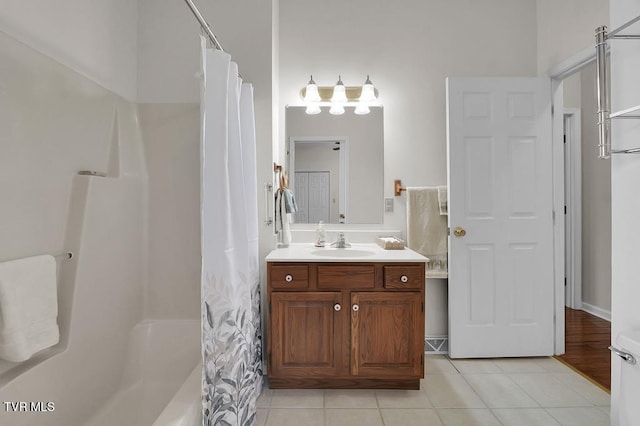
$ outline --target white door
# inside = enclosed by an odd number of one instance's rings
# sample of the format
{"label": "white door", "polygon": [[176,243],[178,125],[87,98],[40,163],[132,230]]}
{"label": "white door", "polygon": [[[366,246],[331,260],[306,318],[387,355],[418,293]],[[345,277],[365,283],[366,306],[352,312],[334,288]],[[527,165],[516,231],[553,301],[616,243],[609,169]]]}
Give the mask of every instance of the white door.
{"label": "white door", "polygon": [[326,172],[309,172],[309,223],[317,223],[321,220],[325,223],[330,223],[330,174],[327,170]]}
{"label": "white door", "polygon": [[554,268],[551,91],[549,78],[448,78],[447,85],[449,223],[451,230],[449,249],[449,355],[456,358],[536,356],[554,355]]}
{"label": "white door", "polygon": [[293,214],[295,223],[309,223],[308,204],[309,206],[309,196],[308,192],[309,188],[308,179],[308,172],[294,172],[294,194],[298,208],[297,212]]}
{"label": "white door", "polygon": [[320,172],[295,172],[294,189],[298,210],[294,215],[294,223],[317,223],[321,220],[325,223],[330,223],[330,172],[326,171]]}

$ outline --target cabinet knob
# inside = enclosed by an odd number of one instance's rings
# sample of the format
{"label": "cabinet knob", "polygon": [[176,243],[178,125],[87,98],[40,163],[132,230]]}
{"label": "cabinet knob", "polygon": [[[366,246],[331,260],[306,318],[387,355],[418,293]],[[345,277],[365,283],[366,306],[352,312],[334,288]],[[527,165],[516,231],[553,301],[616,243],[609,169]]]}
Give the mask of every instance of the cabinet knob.
{"label": "cabinet knob", "polygon": [[408,281],[408,277],[406,275],[402,275],[400,278],[400,281],[403,283],[407,283]]}
{"label": "cabinet knob", "polygon": [[293,280],[293,279],[292,275],[288,274],[285,277],[285,281],[288,282],[292,282]]}
{"label": "cabinet knob", "polygon": [[359,306],[356,304],[355,303],[352,307],[352,309],[355,313],[356,312],[359,310]]}
{"label": "cabinet knob", "polygon": [[340,311],[341,309],[341,305],[337,303],[334,306],[334,310],[336,311]]}

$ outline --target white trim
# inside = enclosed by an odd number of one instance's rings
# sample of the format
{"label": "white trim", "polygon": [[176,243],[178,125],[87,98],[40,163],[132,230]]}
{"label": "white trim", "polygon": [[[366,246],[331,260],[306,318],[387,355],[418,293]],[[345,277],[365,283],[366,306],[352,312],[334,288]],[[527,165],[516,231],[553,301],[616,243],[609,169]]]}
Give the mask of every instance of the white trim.
{"label": "white trim", "polygon": [[554,304],[555,308],[554,312],[555,334],[554,354],[559,355],[565,353],[565,304],[564,300],[565,294],[564,282],[565,274],[565,253],[564,188],[564,170],[563,113],[559,113],[563,110],[563,84],[561,80],[551,79],[552,125],[552,169],[553,189],[552,200],[554,221],[553,219],[554,275]]}
{"label": "white trim", "polygon": [[566,142],[565,149],[565,202],[567,207],[565,248],[566,252],[566,265],[565,269],[567,282],[566,287],[566,296],[565,305],[573,309],[581,309],[582,303],[582,221],[582,195],[581,138],[581,113],[579,108],[565,108],[564,113]]}
{"label": "white trim", "polygon": [[[564,220],[556,220],[554,227],[554,254],[555,276],[555,355],[564,354],[565,347],[564,294],[564,278],[565,260],[564,241],[565,235]],[[585,67],[595,59],[595,49],[588,48],[550,68],[546,75],[552,79],[552,100],[554,109],[561,110],[563,103],[562,79],[563,79]],[[558,213],[560,206],[564,210],[564,163],[563,134],[562,130],[563,124],[563,119],[557,119],[553,121],[554,167],[553,173],[554,185],[554,207]],[[563,194],[560,203],[559,202],[559,194]]]}
{"label": "white trim", "polygon": [[582,302],[582,310],[588,313],[598,317],[604,320],[611,322],[611,311],[606,310],[587,303],[586,302]]}
{"label": "white trim", "polygon": [[546,74],[551,78],[557,80],[562,80],[579,71],[595,61],[595,50],[593,47],[589,47],[569,58],[557,64],[549,69]]}

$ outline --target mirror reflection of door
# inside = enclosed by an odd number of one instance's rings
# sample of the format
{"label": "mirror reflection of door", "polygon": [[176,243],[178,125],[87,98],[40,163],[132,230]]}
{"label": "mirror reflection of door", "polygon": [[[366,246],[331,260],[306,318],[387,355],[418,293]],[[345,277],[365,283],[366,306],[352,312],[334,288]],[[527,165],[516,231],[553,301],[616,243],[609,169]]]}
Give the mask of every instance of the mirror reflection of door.
{"label": "mirror reflection of door", "polygon": [[355,114],[353,106],[345,107],[346,113],[338,116],[330,114],[328,107],[321,107],[321,113],[313,115],[305,114],[305,106],[287,106],[286,111],[285,151],[286,155],[285,167],[290,173],[289,184],[298,202],[300,196],[294,189],[295,171],[330,171],[330,191],[331,189],[329,223],[368,224],[383,224],[383,203],[384,187],[383,183],[384,153],[383,109],[379,106],[370,107],[371,113],[364,115]]}
{"label": "mirror reflection of door", "polygon": [[295,171],[295,185],[294,190],[298,207],[298,211],[294,216],[295,223],[317,223],[321,221],[328,224],[330,221],[330,171]]}
{"label": "mirror reflection of door", "polygon": [[347,217],[346,201],[348,181],[348,171],[346,167],[346,157],[348,150],[348,141],[344,138],[337,137],[329,138],[297,138],[292,138],[289,153],[290,160],[292,167],[289,183],[294,193],[298,210],[293,216],[293,223],[317,223],[321,220],[326,223],[337,223],[344,222],[340,217]]}

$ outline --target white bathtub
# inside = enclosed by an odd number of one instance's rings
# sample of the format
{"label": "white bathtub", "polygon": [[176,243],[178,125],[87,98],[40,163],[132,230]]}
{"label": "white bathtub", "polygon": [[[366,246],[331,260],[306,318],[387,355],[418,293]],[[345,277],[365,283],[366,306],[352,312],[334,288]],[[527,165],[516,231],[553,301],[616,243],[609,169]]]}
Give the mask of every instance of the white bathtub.
{"label": "white bathtub", "polygon": [[184,383],[165,407],[160,415],[153,424],[153,426],[202,426],[202,399],[201,395],[202,383],[202,365],[200,362],[192,371]]}
{"label": "white bathtub", "polygon": [[119,389],[85,425],[90,426],[98,426],[179,425],[186,425],[187,423],[154,422],[176,394],[178,390],[182,391],[187,378],[197,383],[196,395],[192,399],[200,406],[200,366],[201,362],[200,327],[200,320],[146,320],[137,324],[131,332],[127,361]]}

